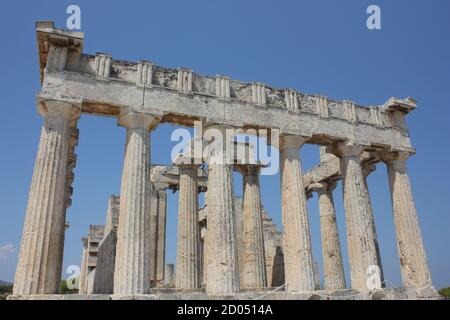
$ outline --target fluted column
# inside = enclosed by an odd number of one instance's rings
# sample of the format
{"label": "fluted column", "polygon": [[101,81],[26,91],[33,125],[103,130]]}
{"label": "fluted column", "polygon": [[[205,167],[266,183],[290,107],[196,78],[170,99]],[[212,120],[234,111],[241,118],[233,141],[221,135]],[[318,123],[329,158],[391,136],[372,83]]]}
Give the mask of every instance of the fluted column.
{"label": "fluted column", "polygon": [[150,227],[150,258],[151,276],[152,282],[151,286],[158,286],[164,281],[165,259],[165,243],[166,233],[167,197],[165,189],[169,186],[161,183],[154,183],[152,185],[148,199],[150,203],[151,218]]}
{"label": "fluted column", "polygon": [[289,292],[302,291],[310,291],[315,289],[314,276],[314,270],[311,243],[310,229],[306,201],[306,196],[302,176],[302,171],[299,152],[299,147],[305,143],[306,138],[298,136],[289,135],[280,137],[281,192],[282,190],[282,217],[284,232],[283,238],[285,275],[287,289]]}
{"label": "fluted column", "polygon": [[88,238],[85,237],[81,238],[83,246],[80,272],[79,279],[79,285],[78,294],[86,294],[87,292],[87,286],[86,284],[88,271],[87,273],[88,266],[87,268],[88,260]]}
{"label": "fluted column", "polygon": [[118,229],[114,281],[114,293],[123,295],[130,294],[147,293],[150,287],[150,216],[150,202],[148,201],[150,189],[149,180],[150,146],[149,131],[157,125],[158,121],[154,116],[142,113],[131,112],[121,114],[118,123],[127,129],[127,135],[122,177],[120,207],[120,215]]}
{"label": "fluted column", "polygon": [[324,289],[328,290],[345,289],[346,285],[339,236],[334,203],[332,192],[336,186],[336,182],[323,182],[312,185],[311,190],[317,192],[319,200],[320,222],[323,260],[324,274]]}
{"label": "fluted column", "polygon": [[156,247],[156,264],[155,268],[156,280],[160,283],[164,281],[165,275],[165,268],[166,246],[166,235],[167,213],[167,195],[165,190],[158,190],[158,195],[157,206],[158,204],[157,236],[156,234],[157,239],[155,247]]}
{"label": "fluted column", "polygon": [[368,194],[369,205],[368,210],[369,208],[370,228],[372,229],[372,233],[374,237],[375,248],[377,257],[377,264],[379,268],[380,274],[379,274],[382,287],[384,287],[384,274],[382,264],[381,256],[376,227],[370,195],[370,191],[368,185],[367,179],[371,172],[376,170],[375,164],[369,163],[362,163],[362,169],[364,180],[364,184]]}
{"label": "fluted column", "polygon": [[265,260],[264,241],[259,179],[260,165],[241,165],[236,168],[243,174],[243,265],[243,276],[242,283],[245,288],[262,288],[267,286],[267,280]]}
{"label": "fluted column", "polygon": [[201,286],[200,243],[199,221],[198,214],[198,198],[197,171],[198,165],[190,165],[182,164],[178,166],[180,171],[179,186],[179,199],[178,222],[177,254],[176,273],[175,286],[179,289],[199,289]]}
{"label": "fluted column", "polygon": [[39,111],[44,119],[28,200],[17,268],[15,276],[13,293],[19,295],[42,294],[51,294],[59,292],[62,273],[63,252],[65,227],[66,191],[67,193],[66,182],[70,136],[70,126],[74,124],[80,115],[81,107],[77,104],[61,101],[39,101]]}
{"label": "fluted column", "polygon": [[362,146],[339,144],[337,150],[337,155],[341,157],[341,167],[343,187],[344,203],[347,227],[348,252],[349,256],[351,283],[351,287],[355,289],[368,290],[367,281],[367,274],[369,267],[378,266],[377,247],[371,221],[371,213],[369,195],[365,184],[362,170],[360,157],[363,150]]}
{"label": "fluted column", "polygon": [[[208,210],[208,228],[206,244],[207,271],[206,292],[212,295],[231,294],[239,291],[239,271],[237,258],[236,225],[233,209],[233,169],[226,157],[223,145],[221,151],[219,146],[214,153],[207,159],[208,163],[208,190],[206,198],[206,202]],[[214,129],[222,133],[223,140],[225,138],[225,126],[211,126],[206,129]]]}
{"label": "fluted column", "polygon": [[415,205],[406,166],[406,159],[411,155],[406,152],[398,152],[387,155],[384,159],[387,165],[390,187],[394,218],[401,269],[402,278],[404,287],[415,287],[417,288],[431,285],[432,283],[423,242]]}

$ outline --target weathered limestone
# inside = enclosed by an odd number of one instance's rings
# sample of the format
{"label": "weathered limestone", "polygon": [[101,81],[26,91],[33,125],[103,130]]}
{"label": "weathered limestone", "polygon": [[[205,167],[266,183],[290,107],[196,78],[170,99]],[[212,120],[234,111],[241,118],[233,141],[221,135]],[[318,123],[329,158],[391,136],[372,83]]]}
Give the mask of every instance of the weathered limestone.
{"label": "weathered limestone", "polygon": [[346,285],[339,236],[332,192],[337,184],[333,182],[325,183],[317,183],[310,186],[310,190],[317,192],[319,199],[320,221],[324,275],[324,290],[330,290],[345,289]]}
{"label": "weathered limestone", "polygon": [[14,284],[14,294],[51,294],[59,292],[62,269],[63,249],[64,244],[67,180],[68,156],[71,133],[70,126],[75,127],[80,114],[80,101],[66,102],[41,100],[38,104],[40,114],[44,117],[44,123],[42,129],[28,201],[20,249],[19,257]]}
{"label": "weathered limestone", "polygon": [[279,287],[285,283],[284,259],[283,250],[283,237],[282,233],[273,222],[266,211],[262,208],[263,221],[264,239],[264,248],[265,250],[267,282],[269,287]]}
{"label": "weathered limestone", "polygon": [[150,188],[149,181],[150,143],[149,131],[153,129],[159,121],[151,115],[131,111],[120,115],[119,124],[127,128],[126,148],[124,160],[120,198],[120,216],[117,237],[117,247],[114,280],[114,294],[135,294],[148,292],[150,285],[150,206],[148,198]]}
{"label": "weathered limestone", "polygon": [[169,186],[165,183],[156,183],[152,182],[149,194],[150,210],[151,221],[150,224],[150,255],[151,277],[151,285],[155,287],[162,285],[164,283],[165,261],[166,232],[167,198],[166,190]]}
{"label": "weathered limestone", "polygon": [[[235,195],[233,198],[233,209],[235,218],[236,226],[236,230],[237,256],[239,272],[239,278],[240,288],[243,288],[244,260],[243,232],[244,225],[243,218],[243,198]],[[207,214],[207,209],[206,212]]]}
{"label": "weathered limestone", "polygon": [[407,288],[413,287],[417,288],[431,286],[431,278],[429,270],[415,205],[406,166],[406,161],[410,154],[405,152],[393,152],[395,153],[386,154],[383,159],[386,162],[388,173],[396,232],[400,263],[403,282],[403,286]]}
{"label": "weathered limestone", "polygon": [[260,192],[259,181],[260,165],[241,165],[237,168],[243,175],[243,265],[243,271],[241,283],[246,288],[262,288],[267,286],[267,279],[265,261],[264,239]]}
{"label": "weathered limestone", "polygon": [[284,260],[286,283],[287,290],[290,292],[314,290],[315,286],[314,281],[314,271],[311,244],[310,231],[306,201],[306,196],[303,184],[303,179],[299,152],[299,148],[306,142],[306,138],[292,135],[280,137],[280,156],[281,178],[282,200],[282,216],[284,231]]}
{"label": "weathered limestone", "polygon": [[82,252],[81,266],[80,271],[79,282],[79,286],[78,293],[81,294],[86,294],[87,292],[87,273],[88,267],[87,269],[88,251],[88,238],[84,236],[81,240],[83,245]]}
{"label": "weathered limestone", "polygon": [[93,290],[94,294],[112,294],[114,291],[114,275],[117,240],[117,232],[120,210],[120,196],[110,196],[109,201],[106,218],[106,221],[104,229],[104,235],[98,246],[98,250],[96,268]]}
{"label": "weathered limestone", "polygon": [[83,243],[82,264],[82,268],[80,271],[80,281],[79,294],[91,294],[96,293],[94,288],[95,284],[95,273],[97,266],[98,259],[98,255],[100,244],[104,237],[105,231],[105,226],[101,225],[90,225],[89,227],[88,236],[81,239]]}
{"label": "weathered limestone", "polygon": [[175,284],[175,268],[174,264],[166,264],[165,269],[166,269],[165,272],[164,285],[168,287],[173,287]]}
{"label": "weathered limestone", "polygon": [[86,290],[86,294],[91,294],[95,293],[95,288],[94,288],[96,276],[96,272],[98,259],[98,253],[100,244],[104,237],[105,226],[101,225],[89,225],[88,239],[87,256],[87,261],[86,265],[87,269],[85,273],[87,274]]}
{"label": "weathered limestone", "polygon": [[[208,231],[206,244],[207,258],[207,275],[206,292],[211,295],[228,294],[232,294],[239,291],[239,273],[237,257],[235,216],[233,210],[233,185],[232,176],[233,172],[232,167],[226,157],[225,148],[212,153],[208,159],[208,190],[206,198],[206,204],[208,208]],[[225,138],[225,126],[214,126]]]}
{"label": "weathered limestone", "polygon": [[336,149],[336,153],[341,159],[341,170],[343,178],[343,190],[347,229],[348,251],[350,266],[351,286],[353,289],[368,290],[367,281],[367,276],[368,268],[372,266],[378,266],[378,261],[375,237],[372,225],[370,203],[368,192],[364,182],[364,178],[361,166],[361,154],[364,149],[362,146],[346,144],[339,144]]}
{"label": "weathered limestone", "polygon": [[163,283],[165,276],[165,263],[166,241],[166,232],[167,210],[167,195],[165,190],[158,188],[157,191],[157,228],[155,248],[156,248],[156,260],[155,265],[156,285],[159,283]]}
{"label": "weathered limestone", "polygon": [[372,233],[374,238],[375,247],[377,260],[377,264],[379,268],[379,273],[381,286],[384,286],[384,276],[382,264],[381,256],[376,228],[375,220],[373,212],[369,189],[367,179],[371,172],[376,171],[376,166],[369,161],[367,162],[362,162],[362,170],[364,178],[364,184],[367,191],[369,204],[368,210],[369,209],[368,216],[369,214],[370,228],[372,229]]}
{"label": "weathered limestone", "polygon": [[201,286],[201,272],[200,249],[200,234],[199,227],[198,202],[197,169],[198,165],[184,164],[179,164],[180,169],[179,188],[178,232],[177,247],[177,254],[176,273],[175,286],[179,289],[199,289]]}

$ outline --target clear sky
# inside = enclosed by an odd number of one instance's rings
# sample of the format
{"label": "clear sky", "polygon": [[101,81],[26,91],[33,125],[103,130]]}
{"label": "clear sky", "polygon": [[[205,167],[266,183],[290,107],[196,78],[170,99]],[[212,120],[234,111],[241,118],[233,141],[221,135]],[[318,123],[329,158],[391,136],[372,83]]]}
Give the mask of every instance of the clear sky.
{"label": "clear sky", "polygon": [[[437,288],[450,285],[450,210],[449,163],[450,111],[448,103],[450,88],[450,2],[446,0],[414,1],[343,0],[275,1],[254,0],[218,1],[203,0],[181,1],[16,1],[0,2],[0,25],[2,32],[0,90],[1,94],[0,157],[0,279],[13,281],[27,198],[42,121],[35,108],[35,94],[40,89],[34,22],[38,20],[54,20],[57,27],[65,29],[68,5],[77,4],[81,7],[82,29],[85,33],[84,52],[93,54],[97,51],[111,53],[114,58],[133,61],[147,59],[164,66],[184,66],[206,75],[222,74],[245,81],[260,81],[276,87],[292,87],[303,93],[322,94],[332,98],[352,100],[364,105],[380,105],[392,96],[417,98],[419,105],[407,118],[413,145],[417,148],[417,154],[407,162],[433,280]],[[86,234],[89,224],[104,224],[109,194],[119,194],[125,135],[124,129],[116,126],[116,120],[83,115],[79,123],[80,135],[72,206],[66,214],[71,226],[66,233],[64,266],[81,263],[81,238]],[[386,170],[383,164],[368,178],[386,279],[399,286],[401,280]],[[276,223],[280,224],[280,179],[278,174],[261,178],[263,204]],[[152,162],[169,164],[171,147],[170,134],[174,127],[162,124],[152,135]],[[177,194],[169,194],[167,250],[167,262],[175,263],[176,250]],[[322,266],[317,199],[316,195],[309,203],[314,256]],[[348,272],[341,185],[334,192],[347,276]],[[368,30],[366,26],[366,9],[371,3],[381,6],[381,30]],[[305,171],[319,161],[318,146],[302,147],[301,155]],[[235,193],[241,194],[242,179],[236,174]]]}

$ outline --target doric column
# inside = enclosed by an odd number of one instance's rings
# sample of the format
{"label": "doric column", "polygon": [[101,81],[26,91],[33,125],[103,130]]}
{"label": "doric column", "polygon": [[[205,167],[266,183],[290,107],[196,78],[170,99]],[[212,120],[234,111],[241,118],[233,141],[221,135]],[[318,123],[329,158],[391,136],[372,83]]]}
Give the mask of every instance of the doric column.
{"label": "doric column", "polygon": [[281,192],[282,190],[282,217],[284,232],[283,242],[284,250],[284,259],[286,284],[288,292],[303,291],[310,291],[315,289],[314,276],[314,270],[311,244],[310,229],[306,201],[306,196],[302,176],[302,171],[299,152],[299,147],[305,143],[306,138],[298,136],[289,135],[280,137]]}
{"label": "doric column", "polygon": [[245,288],[260,288],[267,287],[267,280],[265,260],[264,241],[259,179],[260,165],[240,165],[236,167],[243,175],[243,270],[241,282]]}
{"label": "doric column", "polygon": [[[225,142],[222,146],[214,140],[216,148],[208,159],[208,191],[206,197],[206,203],[208,210],[208,230],[206,244],[207,272],[206,293],[213,295],[231,294],[239,291],[239,271],[237,258],[236,227],[235,216],[233,210],[233,170],[229,160],[227,160],[225,149]],[[208,130],[212,129],[221,134],[223,139],[225,139],[225,126],[218,125],[207,127]]]}
{"label": "doric column", "polygon": [[341,166],[343,189],[345,213],[346,215],[348,247],[351,281],[351,287],[355,289],[364,290],[368,290],[367,281],[367,272],[370,271],[370,267],[378,266],[376,243],[371,221],[371,213],[369,195],[364,180],[361,164],[361,154],[363,150],[362,146],[339,144],[336,150],[336,154],[341,158]]}
{"label": "doric column", "polygon": [[367,179],[370,174],[371,173],[376,170],[375,164],[369,163],[362,163],[362,171],[364,178],[364,184],[368,194],[369,208],[368,206],[369,211],[370,225],[374,238],[375,247],[377,258],[377,264],[379,268],[380,274],[379,274],[382,287],[384,287],[384,275],[383,270],[380,250],[376,228],[375,220],[373,212],[369,189]]}
{"label": "doric column", "polygon": [[317,192],[319,200],[320,222],[323,260],[324,274],[324,289],[328,290],[345,289],[346,285],[339,236],[335,209],[332,192],[336,186],[336,182],[323,182],[314,184],[310,187],[311,191]]}
{"label": "doric column", "polygon": [[156,269],[155,267],[156,280],[160,283],[164,281],[165,275],[165,270],[166,236],[167,212],[167,195],[165,189],[158,189],[158,208],[157,231],[156,254]]}
{"label": "doric column", "polygon": [[53,294],[59,292],[62,272],[66,204],[68,155],[70,139],[70,126],[76,126],[76,121],[80,115],[80,102],[73,103],[61,101],[39,101],[39,111],[44,119],[28,200],[18,262],[14,284],[14,294],[22,295],[39,294]]}
{"label": "doric column", "polygon": [[386,162],[388,173],[393,210],[400,261],[403,284],[404,287],[422,287],[431,285],[432,283],[423,242],[421,232],[406,165],[406,159],[411,155],[406,152],[396,152],[386,155],[383,160]]}
{"label": "doric column", "polygon": [[81,239],[83,246],[81,264],[79,279],[79,285],[78,294],[86,294],[87,292],[87,280],[88,268],[87,264],[88,262],[88,238],[84,237]]}
{"label": "doric column", "polygon": [[201,280],[201,285],[203,286],[206,282],[205,269],[206,271],[206,263],[205,265],[206,259],[205,243],[206,237],[206,225],[202,222],[203,223],[199,223],[200,233],[200,274],[202,275]]}
{"label": "doric column", "polygon": [[175,284],[177,289],[199,289],[201,285],[200,245],[199,219],[198,212],[198,199],[197,170],[200,165],[179,164],[180,175],[179,182],[179,199],[178,222],[177,253],[176,274]]}
{"label": "doric column", "polygon": [[157,252],[158,234],[158,191],[154,187],[154,183],[151,183],[151,187],[149,193],[148,198],[150,209],[150,262],[151,272],[150,270],[151,286],[155,288],[158,284],[157,271],[156,272],[158,256]]}
{"label": "doric column", "polygon": [[153,183],[148,199],[151,213],[150,250],[150,259],[152,286],[157,286],[163,283],[164,279],[165,261],[166,220],[167,212],[167,197],[165,189],[169,186],[162,183]]}
{"label": "doric column", "polygon": [[130,294],[147,293],[150,287],[150,205],[148,197],[150,191],[149,176],[150,150],[149,131],[157,125],[158,119],[151,115],[133,112],[120,114],[119,123],[127,129],[126,145],[122,177],[120,205],[120,215],[118,229],[114,281],[114,293],[123,295]]}

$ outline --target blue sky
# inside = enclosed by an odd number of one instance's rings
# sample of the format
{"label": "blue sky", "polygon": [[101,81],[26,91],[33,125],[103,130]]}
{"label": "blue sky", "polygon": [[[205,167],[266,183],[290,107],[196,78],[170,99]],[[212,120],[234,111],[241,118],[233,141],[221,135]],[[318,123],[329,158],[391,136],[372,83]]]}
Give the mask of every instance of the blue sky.
{"label": "blue sky", "polygon": [[[3,74],[0,80],[2,118],[0,129],[0,280],[13,280],[27,198],[42,121],[35,108],[35,95],[39,88],[38,62],[34,26],[35,20],[54,20],[58,28],[65,28],[67,5],[78,4],[81,8],[86,53],[105,52],[113,54],[114,58],[135,61],[146,58],[160,65],[192,67],[196,72],[209,75],[222,74],[245,81],[257,80],[276,87],[292,87],[301,92],[325,95],[332,98],[352,100],[364,105],[384,103],[391,96],[417,98],[419,107],[408,116],[407,120],[413,145],[417,148],[417,154],[407,162],[433,280],[438,288],[450,285],[450,212],[449,162],[450,112],[448,103],[450,79],[450,2],[446,0],[416,1],[343,0],[275,1],[252,0],[246,1],[169,1],[2,1],[0,5],[0,25],[2,32],[0,68]],[[109,195],[119,193],[125,133],[115,120],[83,115],[79,123],[80,136],[72,207],[66,213],[71,226],[66,235],[64,266],[80,263],[81,253],[80,237],[86,234],[89,224],[103,224]],[[386,279],[399,286],[401,280],[386,170],[383,164],[368,178]],[[262,202],[276,223],[280,224],[280,196],[279,175],[262,177]],[[170,163],[170,135],[174,127],[162,124],[152,135],[152,158],[155,163]],[[175,263],[176,236],[177,194],[169,194],[167,262]],[[309,203],[314,256],[322,265],[317,199],[316,195]],[[370,31],[366,28],[366,8],[371,4],[380,5],[382,15],[382,30]],[[344,216],[341,185],[334,192],[343,249],[346,253]],[[319,162],[318,146],[307,145],[300,151],[305,170]],[[235,194],[242,194],[242,179],[237,175],[235,181]],[[348,279],[347,257],[345,252],[344,257]]]}

